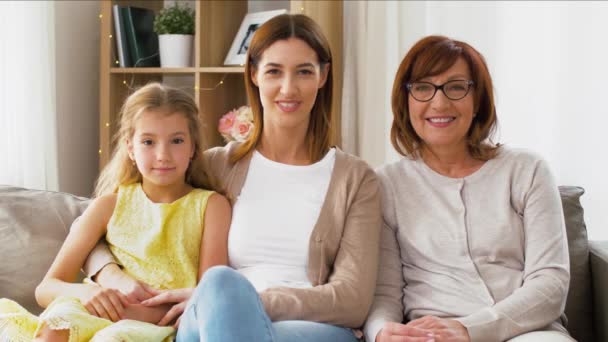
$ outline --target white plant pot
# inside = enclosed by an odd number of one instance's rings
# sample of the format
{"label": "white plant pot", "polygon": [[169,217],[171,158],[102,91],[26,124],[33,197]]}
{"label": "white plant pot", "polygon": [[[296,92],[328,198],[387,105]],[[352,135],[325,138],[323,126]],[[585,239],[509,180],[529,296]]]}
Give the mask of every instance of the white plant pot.
{"label": "white plant pot", "polygon": [[191,59],[192,55],[193,35],[169,34],[159,35],[159,41],[160,59],[161,67],[170,67],[174,68],[183,67],[192,67]]}

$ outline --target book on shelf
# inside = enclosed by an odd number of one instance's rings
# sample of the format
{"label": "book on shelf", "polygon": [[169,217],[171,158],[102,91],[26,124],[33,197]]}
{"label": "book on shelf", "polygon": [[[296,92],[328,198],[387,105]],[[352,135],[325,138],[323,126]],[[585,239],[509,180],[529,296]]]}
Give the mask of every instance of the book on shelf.
{"label": "book on shelf", "polygon": [[[120,5],[113,5],[112,8],[114,27],[114,34],[116,45],[116,50],[120,67],[127,67],[132,66],[129,54],[129,50],[127,44],[126,37],[124,29],[124,23],[121,16],[120,11]],[[114,63],[114,61],[111,62]]]}
{"label": "book on shelf", "polygon": [[154,11],[143,8],[128,6],[122,6],[114,5],[114,13],[119,12],[115,17],[119,20],[115,20],[115,26],[117,33],[116,45],[119,57],[119,63],[121,67],[160,67],[160,62],[158,40],[157,34],[153,31]]}

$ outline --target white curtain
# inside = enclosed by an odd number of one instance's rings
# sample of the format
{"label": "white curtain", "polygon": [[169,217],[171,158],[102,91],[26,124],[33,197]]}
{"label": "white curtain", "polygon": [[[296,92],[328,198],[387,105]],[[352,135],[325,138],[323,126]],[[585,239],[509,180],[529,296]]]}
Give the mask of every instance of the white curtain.
{"label": "white curtain", "polygon": [[55,89],[55,54],[54,3],[49,1],[0,1],[0,159],[0,183],[38,189],[54,190],[58,189]]}
{"label": "white curtain", "polygon": [[605,150],[608,125],[608,2],[534,2],[346,1],[345,6],[345,83],[343,106],[343,137],[345,150],[358,154],[375,167],[398,158],[390,143],[389,135],[392,116],[390,105],[392,82],[399,63],[409,48],[422,37],[431,34],[441,34],[470,43],[485,56],[494,80],[499,124],[499,141],[509,146],[527,148],[539,153],[548,160],[560,185],[579,185],[587,190],[582,200],[590,237],[594,239],[608,239],[608,176],[608,154]]}

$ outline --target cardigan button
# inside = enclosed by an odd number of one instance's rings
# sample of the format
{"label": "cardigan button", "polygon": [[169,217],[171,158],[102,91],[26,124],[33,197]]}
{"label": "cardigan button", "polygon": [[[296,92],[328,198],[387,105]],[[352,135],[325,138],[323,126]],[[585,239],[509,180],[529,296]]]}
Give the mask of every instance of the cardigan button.
{"label": "cardigan button", "polygon": [[317,236],[315,239],[315,240],[317,243],[321,243],[322,240],[321,237]]}

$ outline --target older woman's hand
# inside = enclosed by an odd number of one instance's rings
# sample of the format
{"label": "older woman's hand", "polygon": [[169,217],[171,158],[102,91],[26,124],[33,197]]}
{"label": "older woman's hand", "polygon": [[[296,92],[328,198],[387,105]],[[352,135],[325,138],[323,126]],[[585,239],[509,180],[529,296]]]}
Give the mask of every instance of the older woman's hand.
{"label": "older woman's hand", "polygon": [[139,303],[156,295],[154,290],[149,285],[135,279],[124,272],[122,270],[117,264],[109,264],[102,268],[95,278],[95,282],[105,288],[114,289],[118,290],[126,296],[130,303],[134,304]]}
{"label": "older woman's hand", "polygon": [[445,341],[454,342],[470,342],[470,337],[466,328],[457,320],[441,318],[433,316],[425,316],[409,322],[406,326],[412,328],[422,329],[432,333],[436,342],[441,342]]}
{"label": "older woman's hand", "polygon": [[376,342],[432,342],[436,341],[432,332],[419,328],[392,322],[386,322],[376,337]]}

